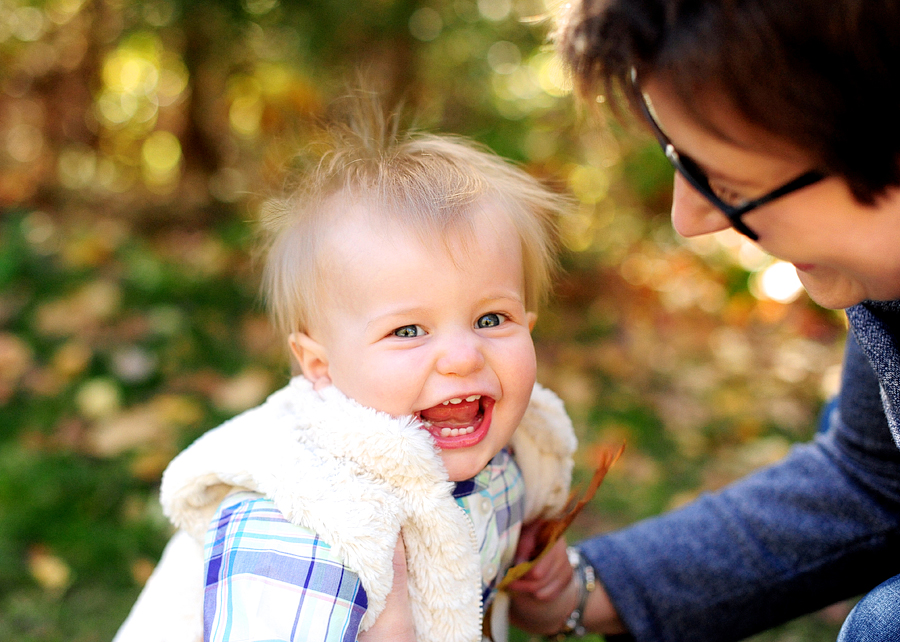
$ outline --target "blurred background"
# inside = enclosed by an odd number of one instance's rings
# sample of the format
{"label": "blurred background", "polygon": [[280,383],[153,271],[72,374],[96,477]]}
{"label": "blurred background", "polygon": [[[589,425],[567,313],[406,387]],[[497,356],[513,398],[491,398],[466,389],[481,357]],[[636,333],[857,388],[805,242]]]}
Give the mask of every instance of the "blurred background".
{"label": "blurred background", "polygon": [[[303,133],[361,66],[378,79],[390,100],[403,100],[423,128],[471,136],[578,200],[578,210],[563,222],[565,273],[536,327],[540,381],[563,396],[581,438],[576,479],[586,481],[601,448],[627,441],[627,450],[570,533],[570,539],[609,530],[674,507],[783,456],[792,443],[812,436],[820,407],[836,387],[845,326],[842,314],[822,310],[805,298],[790,266],[772,261],[731,231],[688,242],[673,233],[667,217],[672,171],[652,140],[630,125],[576,104],[561,66],[548,45],[544,0],[0,0],[0,572],[0,640],[89,642],[109,640],[123,620],[170,534],[156,497],[160,475],[170,459],[200,434],[282,386],[290,373],[283,339],[272,335],[258,298],[258,267],[252,260],[254,207],[282,180],[281,170],[304,141]],[[848,605],[840,604],[754,639],[772,642],[832,640]]]}

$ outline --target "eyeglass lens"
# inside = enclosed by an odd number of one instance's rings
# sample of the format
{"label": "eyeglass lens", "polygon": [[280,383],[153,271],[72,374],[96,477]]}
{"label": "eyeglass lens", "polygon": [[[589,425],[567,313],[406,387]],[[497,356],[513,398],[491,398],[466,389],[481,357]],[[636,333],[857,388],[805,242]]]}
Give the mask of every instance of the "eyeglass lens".
{"label": "eyeglass lens", "polygon": [[736,205],[725,203],[713,190],[705,173],[693,159],[677,151],[656,120],[649,102],[637,83],[636,72],[632,68],[631,81],[633,90],[642,114],[653,131],[667,158],[674,167],[690,184],[727,217],[730,223],[735,230],[753,240],[758,240],[758,235],[743,222],[742,215],[782,196],[822,180],[826,176],[823,172],[812,170],[805,173],[774,190],[758,198]]}

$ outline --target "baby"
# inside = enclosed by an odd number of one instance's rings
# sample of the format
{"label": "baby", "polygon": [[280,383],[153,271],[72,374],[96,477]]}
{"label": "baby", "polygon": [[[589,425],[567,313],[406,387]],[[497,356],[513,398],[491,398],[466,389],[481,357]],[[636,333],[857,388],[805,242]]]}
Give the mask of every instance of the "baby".
{"label": "baby", "polygon": [[[285,336],[302,374],[263,403],[204,435],[171,463],[163,478],[160,500],[178,531],[115,641],[352,640],[374,626],[391,601],[396,550],[405,555],[408,584],[404,593],[417,641],[479,642],[486,630],[497,640],[505,639],[506,597],[495,588],[513,560],[522,523],[558,513],[568,497],[575,437],[559,398],[536,383],[535,353],[530,333],[554,267],[554,221],[566,201],[492,153],[462,139],[401,131],[373,100],[357,94],[342,122],[324,128],[314,161],[288,196],[270,201],[263,211],[268,241],[263,289],[277,329]],[[491,604],[492,623],[482,621]]]}

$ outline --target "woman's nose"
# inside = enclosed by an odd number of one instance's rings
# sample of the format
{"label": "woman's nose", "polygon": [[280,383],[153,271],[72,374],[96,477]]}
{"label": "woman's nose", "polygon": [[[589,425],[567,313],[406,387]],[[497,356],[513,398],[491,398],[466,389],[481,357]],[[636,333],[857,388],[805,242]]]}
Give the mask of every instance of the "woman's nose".
{"label": "woman's nose", "polygon": [[466,376],[481,369],[485,363],[484,355],[478,344],[478,337],[462,336],[455,336],[447,339],[442,347],[442,352],[439,357],[436,366],[439,373],[445,375]]}
{"label": "woman's nose", "polygon": [[674,180],[671,216],[673,226],[678,233],[685,237],[691,237],[718,232],[731,226],[727,217],[686,181],[677,171]]}

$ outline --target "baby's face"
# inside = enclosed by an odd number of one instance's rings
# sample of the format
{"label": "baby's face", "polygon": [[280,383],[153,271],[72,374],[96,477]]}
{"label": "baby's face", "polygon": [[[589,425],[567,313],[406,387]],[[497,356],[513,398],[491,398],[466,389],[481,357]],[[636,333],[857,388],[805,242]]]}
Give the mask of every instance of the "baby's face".
{"label": "baby's face", "polygon": [[426,243],[395,225],[369,220],[362,211],[351,211],[331,233],[322,306],[308,335],[294,335],[292,345],[306,376],[319,388],[332,384],[359,403],[396,416],[415,414],[433,437],[452,481],[472,478],[507,444],[525,412],[536,377],[535,353],[530,333],[535,317],[524,308],[523,265],[519,237],[506,215],[489,209],[478,218],[473,240],[465,251],[454,242],[456,265],[442,243]]}

